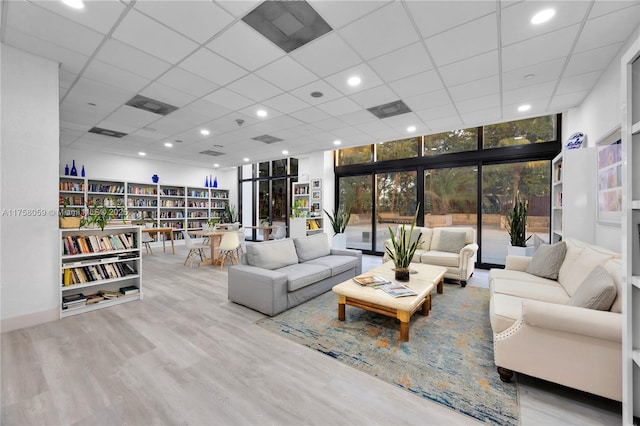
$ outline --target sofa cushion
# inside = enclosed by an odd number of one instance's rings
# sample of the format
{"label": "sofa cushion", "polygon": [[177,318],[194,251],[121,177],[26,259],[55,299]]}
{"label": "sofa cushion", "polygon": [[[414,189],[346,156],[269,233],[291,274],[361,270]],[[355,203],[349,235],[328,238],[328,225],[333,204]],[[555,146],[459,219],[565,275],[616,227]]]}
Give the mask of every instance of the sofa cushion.
{"label": "sofa cushion", "polygon": [[622,294],[623,290],[622,275],[622,260],[618,258],[614,258],[606,262],[603,266],[607,271],[614,281],[616,288],[616,297],[611,307],[610,311],[617,313],[622,313]]}
{"label": "sofa cushion", "polygon": [[609,311],[616,297],[617,289],[613,279],[604,267],[597,265],[581,284],[569,301],[568,305],[598,310]]}
{"label": "sofa cushion", "polygon": [[288,276],[287,290],[291,292],[310,285],[321,280],[331,277],[331,271],[329,267],[321,265],[306,263],[301,263],[299,264],[291,265],[280,268],[276,271]]}
{"label": "sofa cushion", "polygon": [[565,241],[550,245],[546,244],[541,244],[536,251],[526,271],[527,272],[540,277],[556,280],[558,277],[559,270],[564,260],[567,249]]}
{"label": "sofa cushion", "polygon": [[459,253],[465,245],[466,232],[457,231],[441,230],[440,237],[438,242],[438,246],[433,248],[434,250],[455,253]]}
{"label": "sofa cushion", "polygon": [[[523,281],[513,280],[509,278],[494,278],[490,283],[490,289],[492,293],[504,294],[528,299],[532,299],[551,303],[566,304],[570,299],[563,287],[557,281],[536,277],[538,281]],[[521,271],[520,274],[526,274]],[[527,274],[533,277],[533,275]]]}
{"label": "sofa cushion", "polygon": [[[615,254],[604,249],[594,246],[585,246],[575,258],[570,259],[570,264],[566,266],[567,260],[565,256],[565,261],[560,269],[558,281],[561,283],[569,295],[573,296],[582,283],[594,268],[598,265],[602,265],[612,258]],[[570,252],[570,243],[567,246],[567,256]]]}
{"label": "sofa cushion", "polygon": [[432,250],[423,254],[420,258],[421,263],[449,267],[459,267],[460,257],[458,253],[454,253],[439,251]]}
{"label": "sofa cushion", "polygon": [[273,270],[298,263],[298,258],[293,241],[289,239],[274,241],[267,241],[256,244],[251,244],[246,246],[246,257],[248,265],[254,266],[266,269]]}
{"label": "sofa cushion", "polygon": [[522,299],[518,297],[501,294],[493,294],[490,300],[490,321],[492,329],[494,333],[499,333],[510,327],[518,319],[522,316]]}
{"label": "sofa cushion", "polygon": [[353,268],[357,268],[358,264],[358,258],[353,256],[335,255],[330,255],[328,256],[320,257],[303,263],[306,264],[314,264],[329,267],[331,272],[331,276],[334,276],[349,270]]}
{"label": "sofa cushion", "polygon": [[328,236],[328,234],[322,233],[312,235],[293,239],[298,258],[302,263],[319,257],[328,256],[330,253],[330,246]]}
{"label": "sofa cushion", "polygon": [[422,246],[424,243],[423,233],[425,228],[419,227],[415,227],[411,233],[411,225],[399,225],[394,232],[395,241],[399,241],[400,239],[401,230],[404,229],[405,231],[405,238],[409,238],[409,243],[412,244],[416,241],[419,241],[418,248],[422,249]]}

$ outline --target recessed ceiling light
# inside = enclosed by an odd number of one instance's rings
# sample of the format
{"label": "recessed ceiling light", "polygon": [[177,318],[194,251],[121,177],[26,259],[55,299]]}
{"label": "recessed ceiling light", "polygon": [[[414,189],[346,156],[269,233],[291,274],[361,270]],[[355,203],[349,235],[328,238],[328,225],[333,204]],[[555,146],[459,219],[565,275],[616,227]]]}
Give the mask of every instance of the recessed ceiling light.
{"label": "recessed ceiling light", "polygon": [[210,131],[206,129],[201,129],[200,132],[200,134],[206,136],[210,135]]}
{"label": "recessed ceiling light", "polygon": [[78,9],[83,9],[84,7],[83,1],[81,0],[62,0],[63,3],[73,8]]}
{"label": "recessed ceiling light", "polygon": [[249,160],[249,158],[245,157],[243,160],[243,161],[248,162]]}
{"label": "recessed ceiling light", "polygon": [[416,131],[416,127],[414,126],[411,126],[407,127],[407,132],[408,132],[412,133]]}
{"label": "recessed ceiling light", "polygon": [[263,110],[260,110],[256,111],[257,116],[260,117],[266,117],[267,115],[267,111]]}
{"label": "recessed ceiling light", "polygon": [[528,74],[523,77],[526,80],[534,78],[534,74]]}
{"label": "recessed ceiling light", "polygon": [[173,147],[173,144],[170,142],[166,142],[165,141],[164,146],[168,148]]}
{"label": "recessed ceiling light", "polygon": [[146,153],[141,151],[142,152],[138,152],[138,155],[141,156],[146,156]]}
{"label": "recessed ceiling light", "polygon": [[358,86],[361,82],[361,78],[357,76],[353,76],[349,78],[347,82],[351,87]]}
{"label": "recessed ceiling light", "polygon": [[524,112],[529,110],[531,109],[531,105],[527,104],[523,104],[518,107],[518,111],[520,112]]}
{"label": "recessed ceiling light", "polygon": [[340,145],[341,143],[341,141],[339,140],[334,140],[334,145]]}
{"label": "recessed ceiling light", "polygon": [[311,92],[310,96],[315,98],[319,98],[323,96],[323,93],[318,91],[313,91],[315,92]]}
{"label": "recessed ceiling light", "polygon": [[219,168],[219,164],[218,163],[214,163],[213,166],[217,168],[218,166]]}
{"label": "recessed ceiling light", "polygon": [[289,151],[287,150],[283,150],[282,153],[284,155],[288,155],[289,153]]}
{"label": "recessed ceiling light", "polygon": [[92,102],[89,102],[88,105],[94,107],[96,106],[96,104]]}
{"label": "recessed ceiling light", "polygon": [[553,9],[546,9],[539,12],[532,17],[530,22],[535,25],[540,24],[546,22],[552,18],[555,14],[555,10]]}

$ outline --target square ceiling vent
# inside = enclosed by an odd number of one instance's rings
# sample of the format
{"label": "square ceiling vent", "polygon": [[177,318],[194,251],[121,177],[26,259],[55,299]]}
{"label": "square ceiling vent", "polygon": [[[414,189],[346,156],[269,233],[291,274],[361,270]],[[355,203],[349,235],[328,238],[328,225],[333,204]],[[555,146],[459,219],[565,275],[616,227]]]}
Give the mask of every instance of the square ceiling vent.
{"label": "square ceiling vent", "polygon": [[211,150],[207,150],[199,152],[201,154],[213,156],[218,156],[225,155],[225,153],[217,151]]}
{"label": "square ceiling vent", "polygon": [[106,136],[118,138],[121,138],[127,135],[127,133],[120,132],[112,130],[96,127],[94,127],[89,130],[89,132]]}
{"label": "square ceiling vent", "polygon": [[387,118],[398,115],[406,113],[411,112],[411,110],[403,101],[399,100],[385,104],[369,108],[367,109],[377,117],[381,119]]}
{"label": "square ceiling vent", "polygon": [[283,50],[288,53],[332,30],[328,23],[305,1],[265,1],[241,19]]}
{"label": "square ceiling vent", "polygon": [[125,105],[129,106],[164,116],[178,109],[178,107],[159,101],[139,95],[137,95],[131,99]]}
{"label": "square ceiling vent", "polygon": [[277,142],[283,141],[284,140],[270,135],[263,135],[256,137],[250,139],[262,142],[266,144],[271,144]]}

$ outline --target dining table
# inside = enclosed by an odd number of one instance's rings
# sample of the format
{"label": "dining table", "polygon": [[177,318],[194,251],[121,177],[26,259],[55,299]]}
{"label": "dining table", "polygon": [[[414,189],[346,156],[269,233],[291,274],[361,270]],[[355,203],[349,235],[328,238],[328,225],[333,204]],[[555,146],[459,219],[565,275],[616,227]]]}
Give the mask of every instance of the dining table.
{"label": "dining table", "polygon": [[199,263],[199,266],[211,265],[215,265],[218,263],[219,253],[218,247],[224,234],[228,232],[239,232],[236,230],[208,229],[204,229],[200,230],[192,230],[188,231],[189,234],[194,235],[200,237],[208,237],[210,245],[211,257],[204,260]]}
{"label": "dining table", "polygon": [[168,227],[164,227],[160,228],[141,228],[142,233],[157,234],[162,234],[163,252],[166,252],[165,244],[166,240],[166,235],[168,235],[171,243],[172,253],[175,256],[174,236],[172,228]]}

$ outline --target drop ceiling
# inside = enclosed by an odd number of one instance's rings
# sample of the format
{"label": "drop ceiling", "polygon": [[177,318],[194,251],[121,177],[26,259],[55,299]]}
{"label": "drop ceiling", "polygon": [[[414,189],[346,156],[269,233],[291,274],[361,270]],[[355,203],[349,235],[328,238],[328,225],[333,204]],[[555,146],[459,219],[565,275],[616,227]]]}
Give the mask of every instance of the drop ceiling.
{"label": "drop ceiling", "polygon": [[[60,63],[60,147],[132,156],[146,151],[146,158],[210,168],[215,161],[222,167],[239,166],[247,156],[254,162],[280,158],[284,149],[293,157],[333,149],[335,139],[348,147],[563,111],[580,104],[640,23],[640,1],[312,1],[307,2],[332,29],[310,42],[287,53],[242,20],[263,2],[257,1],[96,1],[86,1],[84,10],[71,9],[57,0],[35,1],[2,0],[1,42]],[[126,105],[136,95],[179,108],[165,116]],[[380,120],[368,110],[401,100],[411,111]],[[529,22],[533,14],[548,6],[557,10],[553,20],[536,27]],[[95,127],[126,135],[119,139],[89,131]],[[347,79],[356,75],[362,79],[359,87],[348,86]],[[264,134],[279,140],[269,144],[255,140]],[[531,104],[531,109],[524,114],[517,111],[519,104]],[[258,109],[268,112],[266,117],[257,117]],[[416,133],[407,133],[408,126],[416,126]],[[202,135],[200,129],[209,129],[209,135]],[[178,141],[169,149],[163,144]],[[321,98],[310,95],[321,91]]]}

